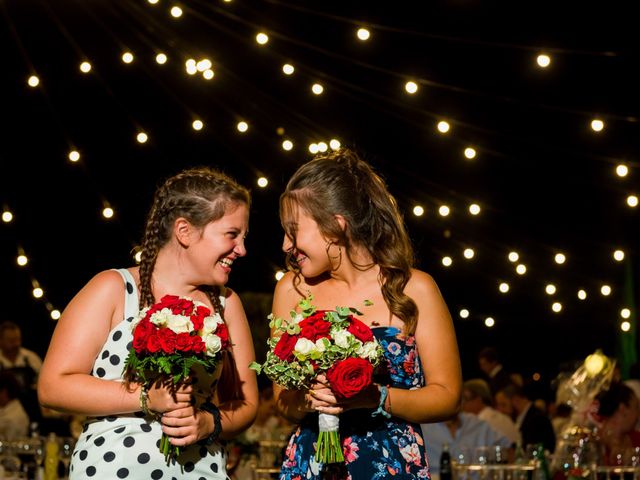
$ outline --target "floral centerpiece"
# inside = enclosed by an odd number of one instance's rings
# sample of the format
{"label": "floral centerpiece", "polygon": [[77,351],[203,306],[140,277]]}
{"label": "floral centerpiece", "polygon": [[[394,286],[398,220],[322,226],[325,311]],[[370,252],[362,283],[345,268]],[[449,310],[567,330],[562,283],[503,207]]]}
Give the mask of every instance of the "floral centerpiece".
{"label": "floral centerpiece", "polygon": [[[195,367],[200,366],[209,374],[213,374],[219,365],[223,352],[229,348],[229,336],[227,328],[220,315],[212,314],[211,309],[204,304],[188,298],[171,295],[166,295],[157,303],[141,310],[132,324],[133,338],[132,346],[125,363],[123,375],[126,381],[143,384],[142,408],[146,408],[144,396],[148,388],[156,381],[170,381],[174,387],[188,378]],[[160,444],[160,450],[168,462],[180,455],[180,448],[171,444],[168,437],[163,433]]]}
{"label": "floral centerpiece", "polygon": [[[334,394],[339,399],[351,398],[372,384],[374,368],[378,366],[383,356],[383,351],[369,327],[353,315],[363,315],[354,308],[338,307],[334,310],[317,310],[310,296],[299,302],[300,314],[292,310],[290,322],[270,315],[270,327],[276,334],[268,340],[269,349],[264,364],[252,363],[251,367],[259,373],[264,372],[271,380],[285,388],[297,390],[309,389],[318,375],[324,372]],[[315,457],[318,462],[329,464],[345,461],[339,436],[339,416],[319,413],[319,433]]]}

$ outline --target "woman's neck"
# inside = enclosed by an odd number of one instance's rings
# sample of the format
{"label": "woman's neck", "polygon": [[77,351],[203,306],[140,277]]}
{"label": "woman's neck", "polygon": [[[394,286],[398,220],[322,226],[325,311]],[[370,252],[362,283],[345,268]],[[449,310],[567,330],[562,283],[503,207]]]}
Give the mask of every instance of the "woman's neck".
{"label": "woman's neck", "polygon": [[194,284],[189,281],[188,273],[180,260],[180,252],[177,252],[174,246],[169,245],[159,251],[153,270],[151,278],[151,287],[155,297],[159,298],[167,294],[183,296],[193,297],[194,293],[199,290],[199,286]]}

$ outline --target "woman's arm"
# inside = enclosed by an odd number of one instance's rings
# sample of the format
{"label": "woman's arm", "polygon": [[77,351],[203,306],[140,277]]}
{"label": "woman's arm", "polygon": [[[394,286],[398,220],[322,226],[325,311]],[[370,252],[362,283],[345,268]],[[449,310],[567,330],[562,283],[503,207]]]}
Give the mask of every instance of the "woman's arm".
{"label": "woman's arm", "polygon": [[[71,301],[59,319],[47,352],[38,380],[38,393],[40,402],[46,407],[61,411],[92,416],[128,413],[140,410],[140,386],[133,384],[129,390],[119,381],[103,380],[90,375],[93,364],[104,344],[113,325],[123,318],[124,288],[122,277],[115,271],[104,271],[95,276]],[[178,391],[175,401],[167,388],[155,387],[149,391],[148,407],[153,410],[160,412],[189,405],[191,387]]]}

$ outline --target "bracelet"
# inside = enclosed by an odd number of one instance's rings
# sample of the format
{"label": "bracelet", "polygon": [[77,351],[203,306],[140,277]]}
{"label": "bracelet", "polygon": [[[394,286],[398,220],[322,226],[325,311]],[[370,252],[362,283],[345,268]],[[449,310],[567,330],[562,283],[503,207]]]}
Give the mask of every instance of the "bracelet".
{"label": "bracelet", "polygon": [[200,407],[200,409],[207,412],[211,414],[213,418],[214,426],[213,432],[205,439],[202,440],[203,444],[209,446],[218,439],[222,431],[221,416],[219,408],[211,402],[208,401],[203,403]]}
{"label": "bracelet", "polygon": [[373,417],[380,415],[384,416],[386,418],[391,418],[391,416],[388,412],[384,410],[384,406],[388,395],[388,386],[378,385],[378,387],[380,394],[379,404],[378,407],[372,414]]}
{"label": "bracelet", "polygon": [[140,410],[144,413],[145,417],[154,413],[148,408],[148,399],[149,401],[147,385],[143,384],[142,383],[140,393],[139,400]]}

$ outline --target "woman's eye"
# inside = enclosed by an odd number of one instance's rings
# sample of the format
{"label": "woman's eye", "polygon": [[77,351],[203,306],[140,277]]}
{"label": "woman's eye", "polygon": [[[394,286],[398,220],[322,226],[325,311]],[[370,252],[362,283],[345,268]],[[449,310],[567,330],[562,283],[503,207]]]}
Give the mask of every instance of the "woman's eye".
{"label": "woman's eye", "polygon": [[236,238],[238,235],[238,233],[236,232],[228,232],[227,235],[231,238]]}

